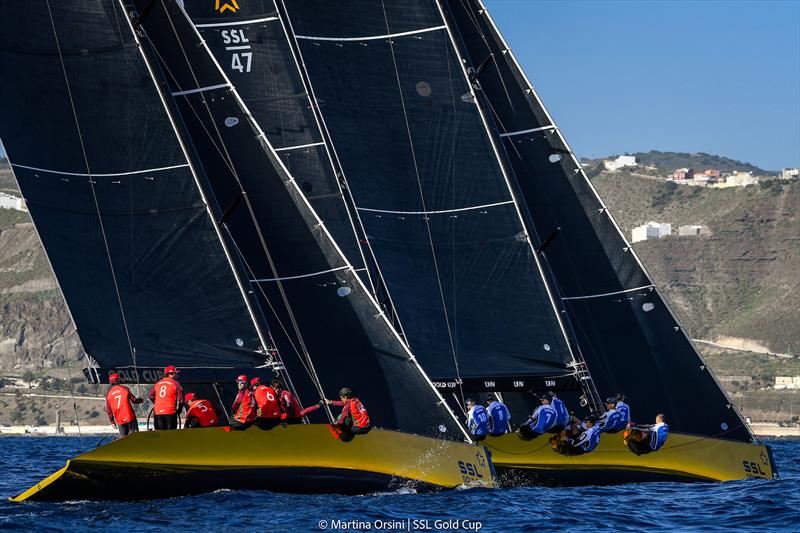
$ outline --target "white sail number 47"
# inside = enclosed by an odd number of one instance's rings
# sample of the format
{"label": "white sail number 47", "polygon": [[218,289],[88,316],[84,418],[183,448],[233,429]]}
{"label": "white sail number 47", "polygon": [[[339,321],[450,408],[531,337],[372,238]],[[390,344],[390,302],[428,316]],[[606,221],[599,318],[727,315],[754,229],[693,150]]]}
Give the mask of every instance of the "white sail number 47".
{"label": "white sail number 47", "polygon": [[234,29],[230,30],[222,30],[221,34],[226,51],[232,51],[231,60],[231,69],[242,73],[251,71],[252,55],[250,44],[242,29]]}

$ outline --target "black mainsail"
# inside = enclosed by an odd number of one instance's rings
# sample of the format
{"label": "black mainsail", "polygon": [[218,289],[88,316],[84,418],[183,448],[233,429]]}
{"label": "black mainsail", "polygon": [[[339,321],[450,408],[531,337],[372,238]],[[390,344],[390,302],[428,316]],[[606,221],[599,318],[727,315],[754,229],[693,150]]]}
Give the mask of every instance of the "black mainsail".
{"label": "black mainsail", "polygon": [[0,132],[17,180],[87,353],[105,366],[163,367],[166,362],[185,367],[252,367],[264,363],[259,336],[243,285],[237,280],[238,269],[222,245],[210,215],[212,201],[203,196],[128,27],[121,7],[113,1],[51,2],[45,0],[7,7],[0,21],[0,70],[5,74],[0,89]]}
{"label": "black mainsail", "polygon": [[204,168],[214,195],[225,208],[222,220],[229,240],[246,266],[274,340],[301,396],[316,399],[347,384],[369,402],[371,415],[379,426],[430,435],[462,436],[456,420],[396,332],[368,288],[331,235],[294,176],[283,163],[264,130],[238,92],[237,85],[218,67],[205,42],[180,7],[174,2],[141,3],[140,26],[144,53],[160,66],[169,92],[185,127],[185,140],[194,146],[196,162]]}
{"label": "black mainsail", "polygon": [[320,3],[301,0],[279,3],[313,87],[313,92],[367,235],[409,343],[431,377],[485,383],[487,377],[519,377],[516,382],[525,383],[523,376],[563,376],[572,357],[511,189],[498,159],[436,2],[365,1]]}
{"label": "black mainsail", "polygon": [[744,441],[752,440],[751,433],[664,300],[597,193],[531,85],[480,0],[447,0],[449,22],[459,35],[468,63],[475,73],[480,103],[492,115],[496,136],[503,144],[505,157],[514,173],[530,225],[543,237],[558,232],[544,252],[585,359],[597,387],[606,394],[624,391],[635,410],[636,420],[650,420],[659,412],[669,413],[671,430]]}

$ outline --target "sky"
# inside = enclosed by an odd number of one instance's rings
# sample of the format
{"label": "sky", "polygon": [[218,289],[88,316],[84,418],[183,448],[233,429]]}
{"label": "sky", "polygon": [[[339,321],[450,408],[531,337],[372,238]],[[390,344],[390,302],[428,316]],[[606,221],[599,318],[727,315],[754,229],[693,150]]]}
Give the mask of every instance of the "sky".
{"label": "sky", "polygon": [[553,0],[483,0],[550,113],[579,157],[593,157],[652,150],[713,153],[752,163],[768,170],[800,166],[800,0],[599,1]]}

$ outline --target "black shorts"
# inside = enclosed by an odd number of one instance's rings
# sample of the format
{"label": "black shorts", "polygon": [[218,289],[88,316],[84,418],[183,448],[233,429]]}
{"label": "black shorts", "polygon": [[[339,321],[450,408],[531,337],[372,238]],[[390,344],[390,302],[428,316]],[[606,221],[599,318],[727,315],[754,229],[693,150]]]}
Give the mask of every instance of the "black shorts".
{"label": "black shorts", "polygon": [[279,425],[281,421],[279,417],[269,418],[264,418],[260,417],[256,418],[253,424],[260,429],[265,430],[270,430],[274,428]]}
{"label": "black shorts", "polygon": [[482,441],[486,439],[487,434],[477,435],[471,432],[469,434],[472,439],[476,441]]}
{"label": "black shorts", "polygon": [[243,423],[237,420],[233,419],[231,419],[229,423],[231,429],[236,430],[245,430],[252,426],[253,425],[253,421]]}
{"label": "black shorts", "polygon": [[139,431],[138,425],[138,421],[136,419],[124,424],[119,424],[117,429],[121,438],[135,432]]}
{"label": "black shorts", "polygon": [[154,417],[154,428],[157,430],[170,430],[177,429],[178,425],[177,418],[177,413],[172,414],[156,415]]}

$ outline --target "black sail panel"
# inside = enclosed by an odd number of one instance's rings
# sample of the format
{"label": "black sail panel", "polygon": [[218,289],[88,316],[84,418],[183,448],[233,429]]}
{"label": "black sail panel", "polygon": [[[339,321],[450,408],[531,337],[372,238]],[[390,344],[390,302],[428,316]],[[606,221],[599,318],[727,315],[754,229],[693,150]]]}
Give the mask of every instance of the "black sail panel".
{"label": "black sail panel", "polygon": [[355,266],[366,282],[364,257],[337,177],[318,126],[305,88],[273,1],[241,2],[239,9],[220,12],[214,2],[187,2],[184,7],[221,67],[237,88],[238,92],[285,166],[298,183],[305,196],[322,219],[351,264]]}
{"label": "black sail panel", "polygon": [[131,366],[133,349],[139,366],[163,367],[166,361],[181,366],[252,366],[263,363],[258,336],[230,264],[219,241],[198,188],[119,5],[111,0],[80,2],[27,1],[24,8],[5,1],[0,18],[0,69],[4,74],[0,86],[0,133],[22,192],[87,353],[104,366]]}
{"label": "black sail panel", "polygon": [[306,1],[284,3],[336,152],[344,170],[366,232],[411,347],[432,377],[464,377],[563,374],[570,356],[512,196],[435,2],[364,1],[322,3]]}
{"label": "black sail panel", "polygon": [[[295,177],[286,170],[256,121],[249,120],[247,107],[216,64],[183,11],[175,3],[154,6],[143,23],[147,53],[160,63],[184,126],[220,204],[232,206],[225,223],[227,234],[249,271],[277,347],[299,393],[309,403],[319,400],[321,393],[333,397],[341,386],[351,386],[366,404],[373,422],[380,427],[458,438],[462,436],[458,424],[437,395],[361,281],[307,201]],[[323,410],[312,416],[321,421]]]}
{"label": "black sail panel", "polygon": [[475,68],[485,63],[478,77],[482,102],[492,113],[492,117],[526,206],[526,214],[541,240],[561,228],[546,249],[545,254],[594,382],[603,395],[624,391],[638,421],[652,419],[659,411],[667,414],[672,430],[749,441],[752,435],[678,323],[615,224],[514,59],[480,0],[447,0],[448,15],[459,36],[468,64]]}

